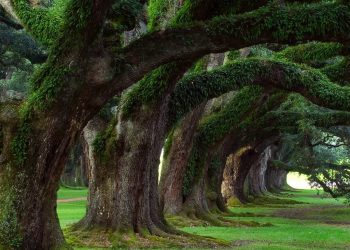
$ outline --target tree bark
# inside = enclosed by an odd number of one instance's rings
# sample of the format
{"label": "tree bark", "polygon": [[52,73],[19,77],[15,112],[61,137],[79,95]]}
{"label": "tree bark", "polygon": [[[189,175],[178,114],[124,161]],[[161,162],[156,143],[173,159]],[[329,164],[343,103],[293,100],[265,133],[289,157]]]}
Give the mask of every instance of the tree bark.
{"label": "tree bark", "polygon": [[196,173],[196,176],[194,182],[191,187],[191,191],[185,198],[182,211],[188,216],[197,219],[202,219],[206,220],[211,221],[210,215],[209,200],[207,195],[209,190],[207,190],[207,174],[209,167],[210,161],[210,157],[207,156],[200,171]]}
{"label": "tree bark", "polygon": [[260,155],[256,162],[254,162],[249,172],[248,178],[249,188],[249,194],[255,197],[261,196],[265,194],[267,191],[265,176],[267,169],[268,165],[268,161],[271,159],[272,153],[271,147],[267,147]]}
{"label": "tree bark", "polygon": [[232,155],[232,159],[228,161],[225,167],[223,178],[222,188],[225,201],[229,201],[227,200],[232,197],[238,198],[240,202],[245,203],[248,201],[244,190],[244,184],[249,172],[251,165],[258,159],[258,155],[252,147],[248,146],[246,147],[242,147],[235,151]]}
{"label": "tree bark", "polygon": [[273,192],[277,192],[282,191],[285,186],[286,188],[287,180],[287,176],[288,172],[286,170],[277,168],[269,165],[266,172],[266,184],[268,191]]}
{"label": "tree bark", "polygon": [[[110,200],[109,193],[104,191],[111,187],[108,186],[114,181],[107,177],[113,176],[108,173],[109,170],[101,161],[94,151],[94,147],[93,143],[99,133],[105,130],[107,126],[107,122],[97,116],[95,116],[87,125],[84,129],[81,137],[82,137],[83,154],[84,158],[83,162],[86,166],[87,171],[88,175],[88,187],[89,187],[87,211],[86,215],[84,219],[84,223],[102,224],[108,222],[108,215],[111,211],[105,210],[111,205]],[[100,188],[101,186],[105,187],[104,189]]]}
{"label": "tree bark", "polygon": [[[56,210],[57,191],[59,187],[59,180],[65,164],[69,150],[75,139],[76,135],[76,131],[71,131],[64,136],[59,135],[56,133],[50,133],[52,130],[56,132],[59,131],[52,127],[44,130],[44,135],[35,133],[32,138],[37,138],[30,145],[30,151],[36,151],[37,153],[31,152],[24,165],[9,164],[8,158],[1,165],[0,176],[2,185],[0,195],[7,201],[0,210],[3,216],[2,221],[6,221],[10,219],[12,223],[8,228],[0,228],[2,236],[8,231],[12,232],[12,236],[7,239],[1,239],[1,243],[8,248],[33,249],[48,249],[61,248],[65,246],[64,238],[60,228]],[[57,138],[64,138],[58,142]],[[13,140],[13,134],[10,139]]]}
{"label": "tree bark", "polygon": [[[192,63],[187,62],[180,65],[175,66],[163,95],[150,106],[143,105],[132,111],[132,114],[126,115],[121,107],[118,112],[117,123],[113,130],[114,137],[106,148],[108,158],[102,163],[104,171],[98,170],[92,178],[95,183],[96,188],[100,193],[105,194],[108,201],[102,201],[95,197],[97,194],[90,192],[88,215],[82,220],[81,225],[88,228],[101,227],[121,231],[127,231],[131,230],[140,233],[145,229],[154,234],[161,234],[170,230],[166,224],[159,206],[158,189],[158,169],[161,152],[168,128],[168,105],[171,93],[178,80]],[[104,212],[102,213],[92,207],[103,208]]]}
{"label": "tree bark", "polygon": [[180,126],[176,128],[174,132],[168,140],[171,140],[170,151],[167,156],[164,157],[164,161],[162,167],[161,177],[159,186],[160,194],[160,203],[164,213],[169,214],[176,214],[180,212],[182,208],[183,201],[182,186],[188,160],[191,150],[198,122],[203,113],[205,105],[200,106],[186,116],[181,123]]}

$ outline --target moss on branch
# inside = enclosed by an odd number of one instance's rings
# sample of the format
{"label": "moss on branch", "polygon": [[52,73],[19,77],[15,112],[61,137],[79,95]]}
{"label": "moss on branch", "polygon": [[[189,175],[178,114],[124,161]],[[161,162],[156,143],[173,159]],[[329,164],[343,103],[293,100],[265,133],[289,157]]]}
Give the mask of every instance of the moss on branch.
{"label": "moss on branch", "polygon": [[300,65],[282,60],[251,58],[239,60],[209,72],[205,72],[188,75],[181,80],[172,98],[170,110],[176,110],[176,114],[172,114],[175,121],[176,120],[202,102],[209,99],[230,91],[239,89],[244,86],[253,85],[260,85],[274,87],[290,91],[298,92],[315,102],[329,108],[344,110],[350,110],[350,88],[338,85],[333,83],[323,74],[319,70],[308,67],[304,65]]}

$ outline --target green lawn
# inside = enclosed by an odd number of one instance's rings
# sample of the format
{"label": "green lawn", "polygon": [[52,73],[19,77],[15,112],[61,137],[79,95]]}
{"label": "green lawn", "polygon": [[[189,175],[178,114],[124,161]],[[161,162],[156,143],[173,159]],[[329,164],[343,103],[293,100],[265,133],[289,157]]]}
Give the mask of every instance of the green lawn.
{"label": "green lawn", "polygon": [[87,195],[88,190],[85,188],[80,188],[72,189],[64,187],[61,187],[58,192],[58,199],[66,199],[75,198],[86,197]]}
{"label": "green lawn", "polygon": [[242,213],[247,212],[264,215],[264,217],[239,217],[231,218],[236,220],[255,221],[263,223],[272,223],[273,226],[267,227],[258,227],[254,228],[250,227],[233,228],[217,227],[201,227],[183,228],[184,231],[200,235],[213,237],[237,242],[237,245],[242,244],[236,249],[350,249],[350,208],[344,205],[344,199],[336,200],[329,198],[320,198],[315,190],[304,190],[295,192],[289,192],[286,196],[290,199],[302,202],[307,202],[308,204],[285,205],[282,207],[277,208],[273,205],[237,207],[230,209],[236,213]]}
{"label": "green lawn", "polygon": [[[291,199],[302,202],[308,202],[303,204],[283,204],[263,205],[250,205],[231,208],[238,216],[236,217],[229,217],[229,219],[243,221],[254,221],[262,223],[271,223],[273,226],[261,227],[186,227],[181,229],[184,231],[204,236],[210,236],[232,242],[234,249],[279,249],[318,249],[322,250],[329,249],[350,249],[350,208],[344,205],[344,199],[336,200],[329,198],[321,198],[315,190],[299,190],[301,191],[290,192],[278,196],[278,198],[285,199]],[[61,224],[63,228],[68,224],[76,222],[84,216],[85,211],[86,201],[76,201],[78,202],[58,203],[58,211]],[[72,190],[64,188],[59,191],[59,199],[76,198],[86,195],[87,190]],[[244,214],[240,218],[239,213],[252,213],[251,218]]]}
{"label": "green lawn", "polygon": [[[57,208],[58,206],[58,214],[60,221],[60,223],[63,228],[70,224],[74,223],[78,221],[85,215],[86,207],[86,201],[76,201],[72,202],[64,202],[66,203],[58,202]],[[59,201],[63,199],[71,199],[85,197],[87,196],[87,189],[85,188],[79,189],[75,189],[63,188],[65,187],[59,189],[58,195],[58,199]]]}

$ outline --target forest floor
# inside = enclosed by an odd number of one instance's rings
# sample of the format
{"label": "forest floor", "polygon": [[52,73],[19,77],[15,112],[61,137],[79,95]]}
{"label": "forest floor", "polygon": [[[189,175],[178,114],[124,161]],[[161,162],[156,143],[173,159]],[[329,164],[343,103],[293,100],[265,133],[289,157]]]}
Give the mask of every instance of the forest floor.
{"label": "forest floor", "polygon": [[[226,218],[234,221],[257,222],[264,226],[219,227],[207,226],[190,226],[179,228],[182,230],[189,233],[216,238],[230,242],[231,247],[228,249],[252,250],[285,250],[289,249],[298,250],[315,249],[313,250],[340,249],[346,249],[350,250],[350,207],[344,204],[344,199],[336,200],[332,198],[319,196],[317,190],[297,190],[283,193],[265,198],[257,199],[254,203],[242,206],[237,206],[230,208],[234,215]],[[87,189],[70,189],[64,188],[59,190],[58,199],[61,200],[73,199],[71,202],[58,202],[58,213],[62,227],[64,228],[69,224],[76,222],[84,216],[86,207],[86,200],[73,201],[74,199],[86,197]],[[81,250],[90,248],[76,248]],[[295,205],[293,201],[300,202]]]}

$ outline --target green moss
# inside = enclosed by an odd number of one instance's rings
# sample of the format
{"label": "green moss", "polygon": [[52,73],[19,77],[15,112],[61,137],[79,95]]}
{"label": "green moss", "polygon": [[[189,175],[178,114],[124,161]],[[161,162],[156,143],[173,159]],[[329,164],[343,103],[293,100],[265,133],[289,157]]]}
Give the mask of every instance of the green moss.
{"label": "green moss", "polygon": [[0,195],[0,201],[1,199],[0,208],[0,249],[20,249],[22,242],[21,228],[17,220],[18,216],[17,212],[20,206],[21,201],[18,197],[19,191],[18,186],[22,183],[16,183],[16,181],[22,181],[20,176],[16,178],[12,176],[11,170],[11,166],[7,164],[8,165],[3,166],[1,178]]}
{"label": "green moss", "polygon": [[230,207],[233,207],[241,205],[241,203],[238,198],[234,197],[230,197],[227,201],[227,205]]}
{"label": "green moss", "polygon": [[194,184],[194,180],[199,180],[202,175],[203,174],[199,171],[203,169],[204,165],[204,159],[206,158],[206,154],[201,154],[197,141],[196,140],[193,144],[189,158],[187,163],[185,175],[183,181],[182,188],[182,192],[185,197],[189,195],[191,191]]}
{"label": "green moss", "polygon": [[67,6],[68,1],[59,0],[54,2],[54,5],[49,9],[41,7],[31,7],[28,0],[17,0],[13,2],[16,13],[24,24],[27,30],[39,41],[44,45],[50,47],[54,42],[57,37],[61,28],[64,23],[64,11]]}
{"label": "green moss", "polygon": [[207,32],[215,36],[219,36],[226,35],[240,38],[244,41],[261,41],[261,38],[267,36],[272,37],[278,42],[295,40],[300,40],[307,37],[311,34],[320,37],[336,37],[347,33],[350,27],[349,16],[349,7],[345,5],[340,5],[337,3],[318,3],[314,4],[297,4],[287,5],[284,9],[274,5],[268,5],[251,12],[229,17],[218,17],[214,19],[208,27]]}
{"label": "green moss", "polygon": [[114,117],[113,118],[106,129],[105,130],[98,133],[93,142],[93,150],[96,155],[102,163],[106,163],[110,158],[111,160],[111,154],[113,154],[116,149],[116,134],[115,127],[117,123],[117,119],[118,118]]}
{"label": "green moss", "polygon": [[340,55],[341,51],[343,47],[341,44],[337,43],[310,42],[310,43],[303,44],[295,46],[288,47],[280,52],[276,53],[275,57],[281,59],[286,59],[293,62],[298,63],[304,63],[313,66],[317,66],[321,62],[327,60],[332,57]]}
{"label": "green moss", "polygon": [[[4,246],[4,249],[17,249],[21,246],[22,238],[20,234],[20,228],[18,223],[17,222],[17,216],[16,209],[11,198],[6,198],[8,199],[2,199],[2,203],[3,203],[0,207],[0,248]],[[9,193],[7,197],[11,197]]]}
{"label": "green moss", "polygon": [[156,102],[163,94],[166,88],[168,83],[174,76],[173,72],[177,72],[175,64],[172,63],[158,68],[153,71],[147,75],[140,81],[131,88],[126,94],[122,96],[121,103],[122,112],[126,116],[130,115],[136,108],[144,104],[150,105]]}
{"label": "green moss", "polygon": [[159,26],[162,23],[162,19],[164,19],[168,8],[171,3],[171,1],[167,0],[150,0],[148,6],[148,27],[150,30],[154,29]]}
{"label": "green moss", "polygon": [[255,101],[260,97],[264,90],[259,86],[252,86],[250,87],[244,88],[236,94],[232,101],[228,103],[226,107],[221,112],[205,117],[200,121],[198,130],[200,142],[209,146],[223,138],[226,134],[227,135],[233,126],[238,123],[242,115],[252,109]]}
{"label": "green moss", "polygon": [[173,143],[173,141],[175,134],[174,136],[175,130],[175,128],[174,128],[169,132],[164,144],[164,151],[163,156],[165,160],[170,152],[171,148],[171,147]]}
{"label": "green moss", "polygon": [[[122,108],[123,114],[127,117],[135,110],[143,105],[151,106],[160,100],[163,96],[165,91],[168,90],[169,86],[174,85],[174,79],[178,79],[179,74],[183,74],[185,69],[182,63],[170,63],[154,70],[148,74],[125,94],[122,99]],[[173,3],[170,1],[164,1],[152,0],[149,4],[148,11],[149,17],[149,21],[148,25],[150,30],[153,30],[159,27],[168,10],[175,8]],[[200,7],[201,0],[192,1],[186,0],[173,18],[170,18],[169,25],[178,25],[193,22],[195,18],[193,15]],[[193,70],[198,70],[203,69],[206,60],[200,60],[195,66]]]}
{"label": "green moss", "polygon": [[[59,94],[67,84],[75,84],[77,88],[82,83],[77,78],[73,83],[70,78],[72,73],[76,74],[80,71],[74,65],[71,60],[66,60],[67,56],[72,50],[78,54],[83,52],[86,45],[82,42],[85,38],[85,28],[89,19],[92,5],[92,1],[88,0],[76,0],[65,2],[58,1],[57,4],[65,4],[53,9],[49,11],[38,7],[32,8],[26,0],[16,0],[14,4],[16,12],[27,27],[35,36],[40,37],[42,41],[51,47],[49,57],[46,63],[36,71],[31,80],[32,90],[27,100],[23,105],[20,112],[21,120],[17,134],[12,144],[12,151],[17,165],[22,165],[26,159],[28,150],[29,139],[32,129],[31,121],[37,116],[48,110],[55,101],[60,97]],[[51,22],[51,18],[44,17],[41,15],[50,15],[51,11],[59,11],[62,15],[63,24],[58,25],[54,22],[50,23],[58,33],[50,33],[50,28],[45,28],[46,22]],[[44,36],[48,32],[56,39],[50,40],[51,38]]]}
{"label": "green moss", "polygon": [[327,65],[320,69],[322,73],[324,73],[331,81],[336,82],[342,85],[349,85],[350,80],[349,67],[350,69],[349,59],[346,57],[337,57],[332,59],[335,61]]}
{"label": "green moss", "polygon": [[290,199],[274,197],[275,196],[263,196],[259,197],[256,197],[250,202],[257,205],[266,205],[264,206],[273,205],[282,205],[301,204],[306,204],[303,202],[297,201]]}
{"label": "green moss", "polygon": [[[233,127],[238,124],[244,114],[254,107],[254,103],[262,93],[262,87],[251,86],[243,89],[235,95],[231,102],[230,101],[222,111],[203,118],[200,122],[198,128],[198,135],[195,139],[187,166],[183,184],[183,193],[186,197],[190,192],[193,186],[203,175],[203,170],[206,160],[209,148],[215,143],[219,141],[230,132]],[[214,157],[209,170],[214,172],[219,168],[221,163],[220,160]],[[215,178],[210,180],[215,182]]]}
{"label": "green moss", "polygon": [[[282,60],[270,59],[249,58],[235,61],[222,67],[211,71],[187,75],[180,81],[172,98],[170,110],[173,110],[172,119],[177,120],[200,103],[214,97],[230,91],[239,89],[244,86],[251,85],[263,85],[269,83],[275,87],[290,91],[299,91],[326,107],[335,109],[346,110],[350,110],[350,104],[349,100],[350,94],[350,87],[343,87],[333,83],[319,70],[308,67],[304,65],[300,65]],[[277,79],[270,73],[278,71],[281,78]]]}

